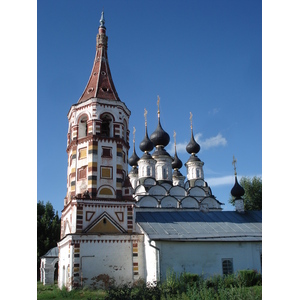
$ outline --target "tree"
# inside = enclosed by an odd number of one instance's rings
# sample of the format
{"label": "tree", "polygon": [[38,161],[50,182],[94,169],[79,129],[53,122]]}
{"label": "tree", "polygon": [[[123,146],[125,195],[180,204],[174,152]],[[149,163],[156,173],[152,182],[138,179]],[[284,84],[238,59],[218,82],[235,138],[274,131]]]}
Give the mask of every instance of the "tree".
{"label": "tree", "polygon": [[[56,210],[56,213],[50,201],[45,204],[44,205],[43,201],[38,201],[37,206],[37,257],[38,271],[40,264],[40,257],[47,253],[50,249],[57,246],[57,243],[60,239],[60,219]],[[39,276],[39,270],[38,272],[38,278]]]}
{"label": "tree", "polygon": [[[244,209],[247,210],[262,210],[262,178],[260,177],[254,176],[252,179],[248,177],[243,177],[239,180],[239,184],[244,188],[245,192],[244,197],[243,195],[244,203]],[[235,205],[234,201],[234,197],[231,196],[230,200],[229,201],[233,206]]]}

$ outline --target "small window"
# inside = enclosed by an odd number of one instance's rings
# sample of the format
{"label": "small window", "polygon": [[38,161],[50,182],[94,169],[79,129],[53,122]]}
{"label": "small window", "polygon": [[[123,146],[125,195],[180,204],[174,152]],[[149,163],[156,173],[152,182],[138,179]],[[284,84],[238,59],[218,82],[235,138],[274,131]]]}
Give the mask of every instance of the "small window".
{"label": "small window", "polygon": [[111,158],[112,156],[112,148],[110,148],[102,147],[102,157],[107,157]]}
{"label": "small window", "polygon": [[226,275],[233,274],[233,259],[231,258],[227,258],[229,259],[222,259],[222,267],[223,275]]}

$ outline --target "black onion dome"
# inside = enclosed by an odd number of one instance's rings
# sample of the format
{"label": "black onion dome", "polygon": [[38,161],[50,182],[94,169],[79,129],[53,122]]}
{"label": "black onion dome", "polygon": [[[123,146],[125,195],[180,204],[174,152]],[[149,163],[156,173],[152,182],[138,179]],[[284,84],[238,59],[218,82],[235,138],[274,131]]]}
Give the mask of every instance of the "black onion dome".
{"label": "black onion dome", "polygon": [[145,136],[144,138],[140,144],[139,146],[140,150],[144,152],[148,152],[153,151],[151,150],[155,147],[154,146],[152,142],[149,138],[148,136],[147,127],[146,128],[145,132]]}
{"label": "black onion dome", "polygon": [[194,138],[193,132],[192,130],[191,139],[187,146],[186,145],[186,150],[189,154],[198,153],[200,150],[200,145],[196,142]]}
{"label": "black onion dome", "polygon": [[174,159],[172,163],[172,169],[180,169],[182,166],[183,165],[181,160],[178,158],[176,150],[175,152]]}
{"label": "black onion dome", "polygon": [[151,134],[150,139],[153,143],[155,146],[159,146],[159,145],[164,147],[167,146],[170,140],[170,137],[168,133],[163,130],[161,125],[160,122],[160,118],[158,124],[158,125],[155,131]]}
{"label": "black onion dome", "polygon": [[245,191],[243,187],[238,183],[237,176],[235,176],[235,184],[233,188],[231,190],[231,195],[237,199],[241,198],[245,193]]}
{"label": "black onion dome", "polygon": [[128,162],[131,167],[136,166],[137,166],[137,164],[139,160],[140,159],[136,153],[135,148],[135,146],[133,152],[133,153],[129,159],[128,158]]}

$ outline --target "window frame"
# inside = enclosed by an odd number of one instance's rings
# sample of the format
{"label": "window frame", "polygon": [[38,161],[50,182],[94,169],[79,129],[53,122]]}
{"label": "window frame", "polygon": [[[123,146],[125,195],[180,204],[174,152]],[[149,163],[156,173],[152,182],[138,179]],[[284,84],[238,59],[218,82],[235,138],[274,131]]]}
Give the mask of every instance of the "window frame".
{"label": "window frame", "polygon": [[[229,275],[234,273],[233,266],[233,258],[222,258],[222,274],[225,275]],[[223,264],[226,263],[226,265]]]}

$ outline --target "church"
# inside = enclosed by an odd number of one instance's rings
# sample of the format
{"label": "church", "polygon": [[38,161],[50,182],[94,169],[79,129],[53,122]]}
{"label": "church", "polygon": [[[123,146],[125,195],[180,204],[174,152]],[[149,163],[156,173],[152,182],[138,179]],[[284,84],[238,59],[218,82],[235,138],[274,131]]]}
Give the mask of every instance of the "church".
{"label": "church", "polygon": [[[262,272],[262,211],[244,211],[243,200],[244,189],[239,185],[235,171],[235,183],[231,191],[235,201],[236,211],[223,211],[221,202],[213,195],[208,183],[204,180],[203,163],[199,157],[200,145],[195,141],[193,133],[193,117],[190,113],[190,141],[186,146],[186,150],[190,157],[184,164],[187,176],[183,176],[180,169],[184,166],[176,151],[176,132],[173,136],[175,144],[174,155],[169,154],[165,149],[170,141],[170,136],[163,128],[160,118],[160,97],[157,98],[157,128],[148,134],[147,119],[147,111],[145,110],[144,138],[138,145],[143,154],[140,158],[136,153],[135,128],[133,130],[133,148],[129,157],[130,139],[129,122],[131,111],[120,99],[113,81],[107,54],[108,40],[103,11],[96,39],[96,53],[90,77],[84,90],[77,103],[73,104],[68,113],[67,154],[68,159],[67,180],[67,189],[61,219],[61,238],[58,244],[58,284],[61,289],[64,285],[70,290],[78,287],[89,286],[97,288],[106,288],[111,284],[133,283],[138,280],[154,283],[165,280],[168,272],[172,271],[177,273],[188,272],[203,275],[207,277],[217,274],[230,274],[243,269],[255,269]],[[44,261],[43,274],[54,271],[54,267]]]}

